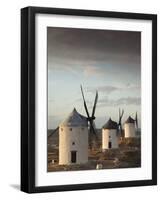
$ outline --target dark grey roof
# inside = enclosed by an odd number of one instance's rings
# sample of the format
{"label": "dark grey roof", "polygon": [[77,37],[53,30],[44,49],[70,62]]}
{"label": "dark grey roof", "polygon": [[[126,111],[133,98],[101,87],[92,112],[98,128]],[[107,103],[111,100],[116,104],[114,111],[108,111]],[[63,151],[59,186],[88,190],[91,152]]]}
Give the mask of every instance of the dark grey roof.
{"label": "dark grey roof", "polygon": [[132,119],[130,115],[127,120],[126,119],[125,123],[135,123],[135,120],[133,118]]}
{"label": "dark grey roof", "polygon": [[76,109],[74,108],[73,110],[69,115],[60,125],[61,126],[82,126],[86,127],[88,126],[88,122],[86,117],[78,113]]}
{"label": "dark grey roof", "polygon": [[117,122],[116,122],[112,120],[111,121],[111,117],[104,125],[102,128],[105,129],[117,129],[118,127],[118,126]]}

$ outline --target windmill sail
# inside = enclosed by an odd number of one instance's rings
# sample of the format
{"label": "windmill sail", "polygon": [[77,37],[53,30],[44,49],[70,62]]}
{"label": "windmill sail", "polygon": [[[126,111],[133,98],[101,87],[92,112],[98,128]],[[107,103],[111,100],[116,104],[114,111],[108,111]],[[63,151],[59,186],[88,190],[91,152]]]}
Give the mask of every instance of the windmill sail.
{"label": "windmill sail", "polygon": [[94,133],[92,134],[96,135],[96,129],[94,124],[95,116],[95,112],[98,99],[98,94],[97,90],[96,93],[93,107],[92,112],[91,118],[89,114],[89,113],[85,99],[82,86],[81,84],[80,88],[81,86],[81,91],[83,99],[84,105],[85,110],[87,115],[87,119],[89,122],[90,128],[89,129],[90,133]]}
{"label": "windmill sail", "polygon": [[98,99],[98,91],[96,91],[95,101],[94,102],[92,114],[92,117],[94,117],[95,113],[96,106]]}
{"label": "windmill sail", "polygon": [[90,118],[90,117],[87,107],[84,95],[82,86],[81,85],[81,90],[84,104],[85,110],[88,118]]}
{"label": "windmill sail", "polygon": [[121,136],[122,134],[122,119],[124,112],[124,110],[121,111],[119,107],[119,119],[118,126],[120,134]]}
{"label": "windmill sail", "polygon": [[138,130],[138,122],[137,111],[136,114],[135,119],[136,127]]}

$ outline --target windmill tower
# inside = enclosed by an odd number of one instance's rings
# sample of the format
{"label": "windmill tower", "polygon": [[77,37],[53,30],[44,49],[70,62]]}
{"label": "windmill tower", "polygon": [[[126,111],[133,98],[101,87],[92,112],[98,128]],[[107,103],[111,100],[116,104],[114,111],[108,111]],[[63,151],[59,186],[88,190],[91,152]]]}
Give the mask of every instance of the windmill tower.
{"label": "windmill tower", "polygon": [[88,123],[87,118],[78,113],[75,108],[74,108],[72,112],[67,118],[66,120],[62,122],[59,126],[59,164],[61,165],[80,164],[88,162]]}
{"label": "windmill tower", "polygon": [[136,133],[135,124],[136,124],[137,129],[138,127],[137,112],[136,115],[135,120],[129,116],[127,120],[125,122],[124,128],[125,134],[125,138],[132,138],[136,137]]}
{"label": "windmill tower", "polygon": [[94,102],[92,111],[92,115],[90,117],[89,112],[89,110],[88,112],[87,106],[84,95],[82,85],[81,87],[81,91],[83,99],[84,107],[87,115],[87,119],[89,123],[89,139],[91,140],[92,136],[93,136],[94,139],[92,139],[93,141],[90,141],[90,145],[92,142],[95,147],[99,145],[98,144],[97,141],[98,143],[97,133],[94,121],[96,117],[95,116],[96,105],[98,100],[98,92],[96,91],[95,99]]}
{"label": "windmill tower", "polygon": [[117,132],[118,126],[117,122],[112,121],[111,118],[107,121],[107,122],[102,128],[102,150],[105,151],[106,149],[117,148],[118,148],[118,141]]}

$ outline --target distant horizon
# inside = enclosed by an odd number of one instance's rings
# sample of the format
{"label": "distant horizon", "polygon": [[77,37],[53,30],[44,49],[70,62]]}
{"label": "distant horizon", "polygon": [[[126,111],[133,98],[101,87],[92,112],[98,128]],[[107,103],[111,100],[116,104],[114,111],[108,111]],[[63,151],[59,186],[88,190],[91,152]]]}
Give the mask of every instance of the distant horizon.
{"label": "distant horizon", "polygon": [[101,30],[84,29],[66,28],[61,28],[47,27],[48,65],[48,129],[55,129],[72,111],[74,107],[82,115],[86,116],[81,93],[80,86],[82,84],[87,105],[90,114],[91,114],[95,96],[95,91],[98,90],[98,101],[95,114],[96,118],[95,122],[98,129],[99,129],[107,122],[110,117],[114,120],[118,122],[118,114],[119,108],[125,111],[122,121],[123,122],[130,116],[135,119],[135,113],[138,112],[139,129],[141,126],[141,36],[140,32]]}
{"label": "distant horizon", "polygon": [[[101,130],[103,128],[98,128],[97,126],[96,130]],[[49,129],[48,127],[48,130],[55,130],[57,128],[53,129],[55,128],[51,129],[53,128]],[[140,131],[141,131],[141,128],[138,127],[137,129]],[[122,129],[123,130],[124,130],[123,126]]]}

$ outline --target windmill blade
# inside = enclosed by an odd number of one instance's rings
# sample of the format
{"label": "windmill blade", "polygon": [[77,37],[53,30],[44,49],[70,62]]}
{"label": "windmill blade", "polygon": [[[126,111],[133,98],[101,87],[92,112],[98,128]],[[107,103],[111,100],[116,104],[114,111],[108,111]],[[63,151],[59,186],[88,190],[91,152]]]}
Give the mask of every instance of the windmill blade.
{"label": "windmill blade", "polygon": [[118,129],[120,132],[121,134],[122,130],[122,125],[120,121],[118,124]]}
{"label": "windmill blade", "polygon": [[121,123],[124,112],[124,110],[122,110],[122,113],[119,107],[119,123],[118,123],[120,130],[121,133],[122,131],[122,123]]}
{"label": "windmill blade", "polygon": [[124,112],[124,110],[122,110],[121,116],[121,120],[122,119]]}
{"label": "windmill blade", "polygon": [[93,120],[91,120],[90,123],[90,135],[92,136],[93,135],[94,136],[92,140],[94,144],[94,146],[98,146],[98,138],[96,129],[95,124]]}
{"label": "windmill blade", "polygon": [[92,134],[96,135],[96,131],[94,127],[94,123],[93,120],[89,120],[90,126],[90,133],[94,133]]}
{"label": "windmill blade", "polygon": [[90,124],[93,124],[91,125],[90,126],[89,133],[90,133],[89,136],[89,145],[91,149],[94,148],[98,148],[99,143],[98,142],[98,138],[95,127],[94,121],[90,121]]}
{"label": "windmill blade", "polygon": [[84,103],[84,105],[88,119],[90,118],[90,117],[87,107],[86,102],[84,96],[82,85],[79,87],[81,87],[81,91]]}
{"label": "windmill blade", "polygon": [[119,107],[119,122],[118,124],[120,127],[121,123],[121,112]]}
{"label": "windmill blade", "polygon": [[122,113],[119,108],[119,122],[121,123],[122,118],[124,113],[124,110],[122,110]]}
{"label": "windmill blade", "polygon": [[95,101],[94,102],[92,114],[92,118],[94,118],[96,106],[98,99],[98,91],[96,91]]}
{"label": "windmill blade", "polygon": [[96,94],[94,104],[93,111],[92,112],[93,116],[90,117],[87,107],[83,91],[82,85],[79,87],[81,87],[81,91],[84,103],[84,106],[86,111],[87,117],[88,122],[89,120],[90,130],[89,128],[90,133],[93,133],[96,137],[96,131],[93,124],[94,122],[94,118],[95,110],[97,102],[98,96],[98,92],[96,92]]}
{"label": "windmill blade", "polygon": [[121,117],[120,116],[121,116],[120,109],[119,107],[119,122],[118,125],[120,126],[121,121]]}
{"label": "windmill blade", "polygon": [[94,119],[93,122],[93,127],[96,131],[96,125]]}
{"label": "windmill blade", "polygon": [[135,121],[137,129],[138,129],[138,120],[137,113],[136,111]]}
{"label": "windmill blade", "polygon": [[122,110],[120,123],[121,125],[121,131],[122,129],[122,123],[121,123],[123,115],[124,115],[124,110]]}

